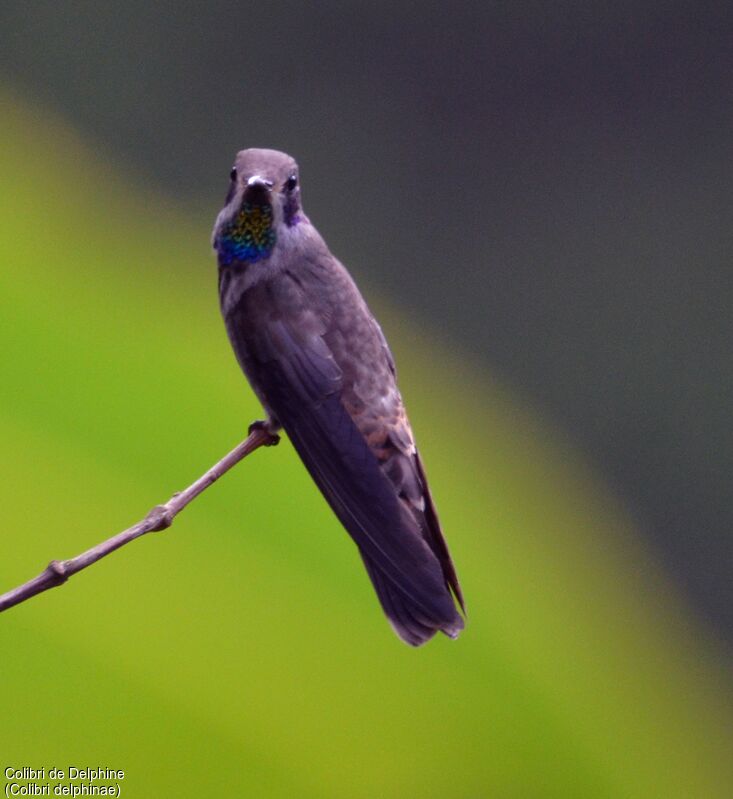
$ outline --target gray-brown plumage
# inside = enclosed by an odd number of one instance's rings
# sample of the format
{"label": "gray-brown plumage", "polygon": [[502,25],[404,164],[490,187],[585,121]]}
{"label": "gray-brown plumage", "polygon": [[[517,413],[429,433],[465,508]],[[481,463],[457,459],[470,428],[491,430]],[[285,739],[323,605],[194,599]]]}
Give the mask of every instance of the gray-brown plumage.
{"label": "gray-brown plumage", "polygon": [[238,153],[226,202],[216,221],[212,241],[218,255],[220,300],[227,331],[239,362],[267,412],[269,430],[284,429],[330,506],[355,541],[385,612],[400,638],[417,647],[439,630],[455,638],[463,627],[451,590],[463,609],[461,590],[442,533],[396,381],[393,359],[381,330],[347,271],[329,250],[301,209],[297,163],[287,155],[270,150],[250,149]]}

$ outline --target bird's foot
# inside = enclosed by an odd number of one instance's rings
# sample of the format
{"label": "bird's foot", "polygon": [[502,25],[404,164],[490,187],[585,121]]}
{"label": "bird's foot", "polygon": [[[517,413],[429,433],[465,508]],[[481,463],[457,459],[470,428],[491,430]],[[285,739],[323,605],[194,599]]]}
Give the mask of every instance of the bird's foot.
{"label": "bird's foot", "polygon": [[264,446],[276,446],[280,440],[280,436],[275,431],[274,425],[270,421],[258,420],[249,425],[248,434],[251,435],[256,431],[260,431],[264,433],[268,436],[269,440],[264,443]]}

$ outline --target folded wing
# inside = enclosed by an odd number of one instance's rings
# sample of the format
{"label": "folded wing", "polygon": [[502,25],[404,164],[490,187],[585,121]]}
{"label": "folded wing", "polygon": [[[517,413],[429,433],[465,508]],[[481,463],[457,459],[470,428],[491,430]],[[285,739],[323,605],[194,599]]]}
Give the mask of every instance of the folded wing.
{"label": "folded wing", "polygon": [[[324,339],[325,324],[303,308],[298,316],[270,313],[253,325],[234,311],[226,321],[231,338],[247,334],[238,350],[247,349],[247,372],[271,411],[282,425],[318,487],[359,548],[384,609],[399,635],[410,644],[419,645],[439,630],[454,638],[463,626],[446,582],[450,580],[460,600],[460,590],[452,568],[445,574],[440,545],[448,556],[428,494],[420,514],[410,508],[343,403],[343,372]],[[418,480],[425,480],[415,453],[414,462]]]}

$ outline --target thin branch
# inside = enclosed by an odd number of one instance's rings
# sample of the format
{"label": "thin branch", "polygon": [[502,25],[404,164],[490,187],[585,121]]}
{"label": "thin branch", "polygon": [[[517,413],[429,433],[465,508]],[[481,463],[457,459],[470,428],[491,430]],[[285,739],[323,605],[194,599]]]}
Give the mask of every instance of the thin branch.
{"label": "thin branch", "polygon": [[270,433],[263,423],[255,423],[250,428],[250,433],[247,438],[186,489],[173,495],[169,501],[162,505],[155,506],[141,521],[75,557],[64,561],[52,560],[41,574],[22,585],[0,596],[0,612],[19,604],[38,594],[62,584],[75,574],[128,543],[150,532],[163,530],[171,526],[176,515],[182,511],[188,504],[240,461],[260,447],[275,445],[280,437]]}

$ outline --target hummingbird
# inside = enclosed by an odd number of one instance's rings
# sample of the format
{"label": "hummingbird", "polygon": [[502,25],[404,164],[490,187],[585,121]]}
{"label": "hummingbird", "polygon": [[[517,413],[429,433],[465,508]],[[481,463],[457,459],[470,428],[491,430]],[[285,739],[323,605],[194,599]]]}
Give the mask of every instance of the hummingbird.
{"label": "hummingbird", "polygon": [[412,646],[422,645],[439,631],[455,639],[465,624],[455,602],[465,611],[463,598],[397,383],[394,359],[381,329],[349,273],[329,249],[302,209],[298,165],[291,156],[274,150],[250,148],[239,152],[231,170],[225,204],[216,219],[211,242],[217,255],[221,312],[236,358],[266,413],[266,420],[254,423],[274,437],[283,429],[322,494],[355,543],[389,622],[399,637]]}

